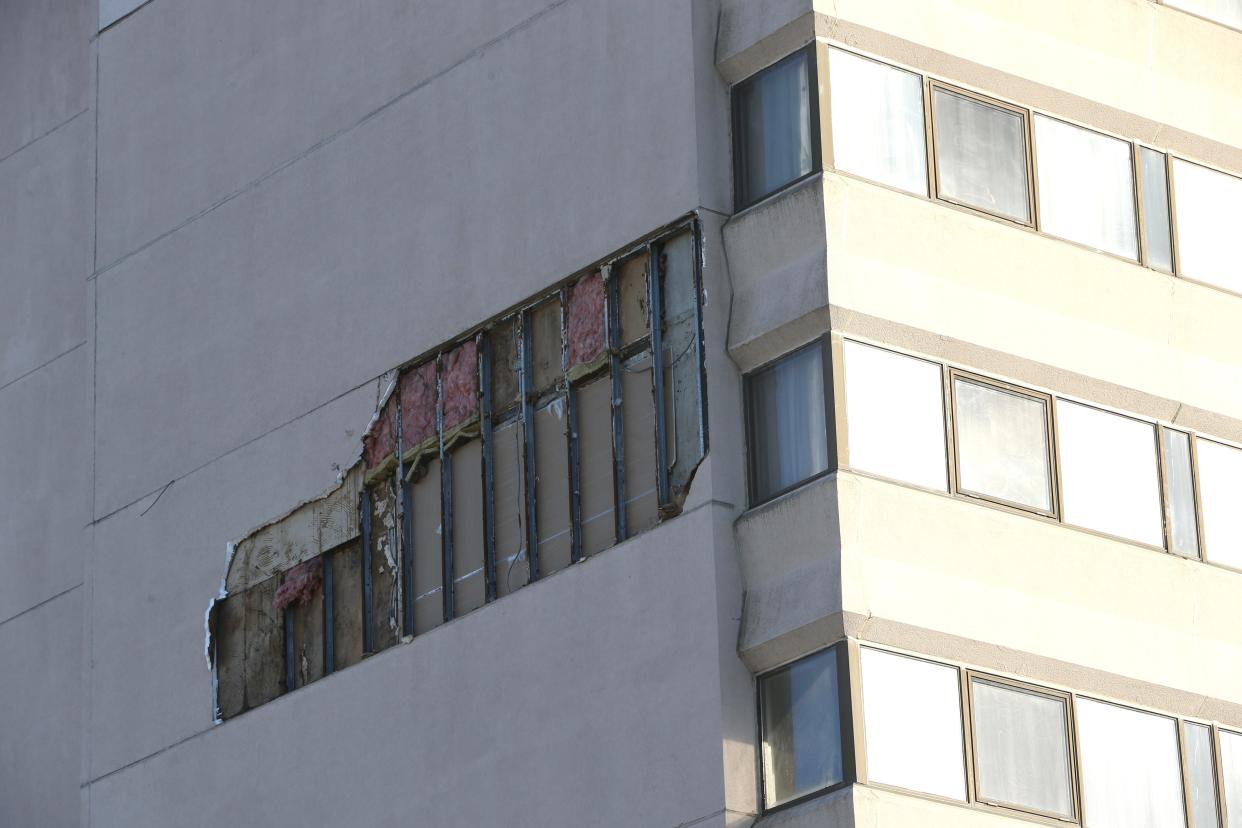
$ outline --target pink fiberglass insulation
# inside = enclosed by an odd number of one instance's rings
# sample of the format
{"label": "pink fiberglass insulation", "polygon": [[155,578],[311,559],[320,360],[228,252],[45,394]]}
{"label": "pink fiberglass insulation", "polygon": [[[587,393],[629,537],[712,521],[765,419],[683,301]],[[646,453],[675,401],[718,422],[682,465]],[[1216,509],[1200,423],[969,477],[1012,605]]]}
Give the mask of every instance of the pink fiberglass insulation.
{"label": "pink fiberglass insulation", "polygon": [[299,564],[287,572],[274,597],[274,606],[277,611],[281,611],[294,604],[304,604],[312,600],[322,585],[322,559],[317,557]]}
{"label": "pink fiberglass insulation", "polygon": [[570,367],[584,363],[589,363],[602,353],[605,343],[605,317],[604,313],[605,293],[604,284],[601,274],[597,272],[582,279],[571,287],[568,293],[568,307],[567,318],[569,358]]}
{"label": "pink fiberglass insulation", "polygon": [[401,401],[402,419],[403,450],[413,447],[435,434],[436,422],[436,361],[431,360],[403,374],[399,383],[399,392]]}
{"label": "pink fiberglass insulation", "polygon": [[377,466],[396,449],[395,426],[396,394],[391,394],[370,431],[364,438],[364,455],[365,465],[368,470]]}
{"label": "pink fiberglass insulation", "polygon": [[443,382],[444,402],[443,418],[446,431],[475,416],[478,409],[478,372],[476,343],[472,340],[460,345],[444,356],[444,375]]}

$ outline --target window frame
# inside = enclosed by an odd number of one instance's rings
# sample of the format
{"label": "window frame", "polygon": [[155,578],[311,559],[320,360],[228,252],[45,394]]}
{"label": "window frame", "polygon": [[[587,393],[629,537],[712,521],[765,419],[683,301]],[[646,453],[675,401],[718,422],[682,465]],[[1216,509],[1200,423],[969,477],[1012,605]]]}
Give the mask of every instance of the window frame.
{"label": "window frame", "polygon": [[[1176,278],[1180,278],[1176,232],[1176,217],[1175,204],[1172,186],[1171,162],[1172,156],[1167,151],[1148,146],[1137,140],[1131,140],[1135,196],[1137,206],[1138,236],[1140,257],[1138,263],[1144,267]],[[1150,241],[1148,237],[1148,219],[1144,202],[1145,189],[1142,156],[1145,151],[1155,153],[1161,157],[1164,165],[1164,188],[1168,212],[1167,226],[1170,252],[1170,269],[1166,270],[1150,263]]]}
{"label": "window frame", "polygon": [[[837,471],[839,465],[837,451],[836,418],[833,401],[835,394],[833,383],[832,347],[829,334],[823,334],[766,362],[745,373],[742,378],[743,390],[747,508],[751,509],[773,501],[787,494]],[[756,427],[754,377],[775,367],[782,362],[813,348],[820,348],[823,389],[822,400],[826,438],[827,464],[823,470],[772,492],[760,499],[756,490]]]}
{"label": "window frame", "polygon": [[[731,85],[729,92],[730,102],[731,142],[734,214],[739,213],[822,173],[823,167],[822,132],[818,75],[817,41],[813,40],[781,58],[770,63]],[[745,180],[745,154],[738,151],[743,129],[743,120],[737,92],[779,66],[805,59],[808,81],[809,113],[811,149],[811,167],[808,172],[793,179],[768,192],[743,200],[741,183]]]}
{"label": "window frame", "polygon": [[1187,727],[1193,725],[1207,728],[1212,771],[1211,777],[1214,789],[1217,808],[1215,828],[1227,825],[1223,772],[1220,754],[1219,728],[1213,723],[1177,717],[1179,751],[1182,764],[1183,796],[1188,828],[1210,828],[1206,826],[1200,826],[1194,810],[1188,746],[1186,735]]}
{"label": "window frame", "polygon": [[1227,170],[1213,164],[1168,152],[1162,151],[1165,157],[1170,216],[1170,229],[1174,276],[1188,282],[1236,296],[1242,296],[1242,292],[1198,277],[1186,275],[1183,269],[1181,254],[1180,228],[1177,216],[1177,195],[1175,165],[1175,160],[1221,175],[1230,177],[1242,183],[1242,172]]}
{"label": "window frame", "polygon": [[[965,718],[969,722],[966,731],[970,773],[968,783],[971,802],[1010,813],[1033,816],[1059,824],[1081,825],[1083,817],[1081,803],[1080,775],[1073,693],[1040,686],[964,667],[963,671]],[[979,788],[979,766],[977,750],[974,685],[976,681],[1002,688],[1062,702],[1065,717],[1066,733],[1065,743],[1067,767],[1069,774],[1071,815],[1067,816],[1017,804],[991,800],[981,794]]]}
{"label": "window frame", "polygon": [[[981,501],[1007,509],[1051,519],[1064,526],[1061,507],[1060,472],[1054,397],[1050,394],[1029,389],[962,370],[950,365],[944,373],[947,385],[946,399],[950,414],[950,425],[948,433],[950,464],[950,485],[952,494],[974,501]],[[956,386],[958,379],[1041,403],[1044,407],[1047,442],[1046,457],[1048,464],[1050,510],[1045,510],[983,493],[963,489],[960,484],[960,443],[959,436],[960,420],[958,413]]]}
{"label": "window frame", "polygon": [[[858,780],[855,747],[855,729],[853,689],[854,664],[851,658],[850,641],[843,639],[830,645],[799,656],[755,675],[756,729],[758,756],[758,799],[760,816],[780,812],[819,797],[831,794],[854,785]],[[775,805],[769,805],[767,801],[767,769],[763,754],[767,733],[764,714],[764,689],[766,680],[776,674],[789,669],[798,663],[830,650],[835,651],[838,691],[838,712],[841,741],[842,781],[803,794]]]}
{"label": "window frame", "polygon": [[[1037,185],[1032,123],[1034,110],[1023,107],[958,86],[924,74],[926,124],[929,170],[929,186],[934,200],[1039,232]],[[937,91],[955,95],[985,106],[989,106],[1021,117],[1024,146],[1024,171],[1026,178],[1028,220],[1024,221],[959,200],[942,194],[936,123],[935,95]]]}
{"label": "window frame", "polygon": [[[1189,430],[1169,427],[1162,423],[1156,422],[1157,443],[1164,543],[1164,551],[1187,560],[1205,561],[1205,547],[1203,535],[1203,520],[1201,503],[1196,433]],[[1175,551],[1171,516],[1172,503],[1167,451],[1164,438],[1166,431],[1184,434],[1187,438],[1196,535],[1196,554],[1192,556]]]}

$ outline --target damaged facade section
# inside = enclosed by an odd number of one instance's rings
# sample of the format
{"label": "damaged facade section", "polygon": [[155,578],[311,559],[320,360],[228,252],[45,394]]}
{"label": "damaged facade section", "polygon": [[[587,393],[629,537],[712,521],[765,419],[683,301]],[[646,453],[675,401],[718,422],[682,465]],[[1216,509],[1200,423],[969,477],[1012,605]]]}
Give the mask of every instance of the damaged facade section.
{"label": "damaged facade section", "polygon": [[219,718],[232,716],[451,620],[610,547],[680,512],[696,470],[707,450],[700,244],[698,224],[692,217],[630,248],[397,372],[363,440],[361,457],[337,488],[237,543],[222,592],[210,611]]}

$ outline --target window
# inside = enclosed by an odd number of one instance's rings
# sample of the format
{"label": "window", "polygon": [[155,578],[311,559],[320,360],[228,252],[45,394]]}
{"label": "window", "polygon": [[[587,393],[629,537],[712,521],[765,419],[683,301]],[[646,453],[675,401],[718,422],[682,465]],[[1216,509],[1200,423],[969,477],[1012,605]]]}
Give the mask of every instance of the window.
{"label": "window", "polygon": [[845,781],[841,724],[840,692],[841,678],[838,663],[843,646],[819,652],[763,677],[760,682],[763,773],[765,806],[771,808]]}
{"label": "window", "polygon": [[976,797],[981,801],[1071,819],[1075,816],[1070,756],[1067,697],[996,682],[975,677],[971,679],[972,731],[974,743]]}
{"label": "window", "polygon": [[1222,24],[1242,29],[1242,0],[1163,0],[1165,5],[1192,13]]}
{"label": "window", "polygon": [[1080,697],[1076,704],[1083,792],[1084,828],[1172,828],[1185,825],[1182,791],[1182,770],[1180,761],[1176,721],[1170,718]]}
{"label": "window", "polygon": [[1228,815],[1227,828],[1242,828],[1242,734],[1221,730],[1218,731],[1224,795]]}
{"label": "window", "polygon": [[1196,496],[1190,438],[1186,433],[1161,427],[1161,436],[1164,464],[1164,479],[1166,503],[1167,545],[1169,551],[1189,557],[1199,558],[1199,537],[1197,523]]}
{"label": "window", "polygon": [[1025,112],[933,86],[933,115],[937,192],[940,198],[1027,224],[1031,222],[1030,190],[1028,184],[1028,172]]}
{"label": "window", "polygon": [[1121,140],[1037,114],[1034,119],[1041,229],[1045,232],[1107,252],[1137,260],[1138,252],[1131,145]]}
{"label": "window", "polygon": [[1239,494],[1242,490],[1242,450],[1199,438],[1195,443],[1198,462],[1204,545],[1207,559],[1237,568],[1242,568],[1242,511],[1239,507]]}
{"label": "window", "polygon": [[786,491],[829,469],[830,457],[824,390],[825,384],[822,343],[816,342],[779,360],[747,377],[751,503],[760,503]]}
{"label": "window", "polygon": [[1237,217],[1242,211],[1242,179],[1175,158],[1172,163],[1176,215],[1178,258],[1182,275],[1237,292],[1242,292],[1242,257],[1237,254],[1236,239]]}
{"label": "window", "polygon": [[1166,157],[1163,153],[1144,147],[1140,149],[1144,227],[1148,266],[1169,273],[1173,273],[1173,264]]}
{"label": "window", "polygon": [[1054,512],[1048,415],[1050,400],[1045,397],[955,374],[953,381],[955,442],[958,476],[957,487],[960,492],[1048,514]]}
{"label": "window", "polygon": [[1219,828],[1219,810],[1212,743],[1211,728],[1205,725],[1186,722],[1184,726],[1188,790],[1192,813],[1192,828]]}
{"label": "window", "polygon": [[829,73],[833,96],[831,109],[833,162],[835,168],[923,196],[927,195],[926,140],[924,125],[923,88],[921,76],[834,48],[829,48]]}
{"label": "window", "polygon": [[861,648],[861,683],[868,779],[873,782],[964,801],[966,797],[959,677],[957,668],[868,648]]}
{"label": "window", "polygon": [[945,441],[942,370],[938,364],[847,340],[843,346],[847,421],[850,467],[942,491],[947,490],[947,467]]}
{"label": "window", "polygon": [[813,67],[811,47],[790,56],[735,86],[733,90],[735,183],[737,207],[741,209],[818,169],[818,121],[815,96],[811,95]]}
{"label": "window", "polygon": [[1155,427],[1151,424],[1058,398],[1056,406],[1064,522],[1163,548],[1164,543]]}

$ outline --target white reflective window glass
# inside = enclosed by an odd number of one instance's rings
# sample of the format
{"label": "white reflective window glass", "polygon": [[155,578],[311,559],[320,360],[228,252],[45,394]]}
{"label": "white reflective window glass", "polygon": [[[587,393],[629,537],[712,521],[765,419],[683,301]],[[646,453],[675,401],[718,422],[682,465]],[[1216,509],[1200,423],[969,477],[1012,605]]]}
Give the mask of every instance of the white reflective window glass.
{"label": "white reflective window glass", "polygon": [[1204,439],[1196,439],[1196,450],[1198,461],[1205,555],[1208,560],[1242,569],[1242,450]]}
{"label": "white reflective window glass", "polygon": [[1045,232],[1101,250],[1137,260],[1138,254],[1132,156],[1130,143],[1040,115],[1034,115],[1037,180],[1041,229]]}
{"label": "white reflective window glass", "polygon": [[829,649],[808,657],[763,678],[761,690],[765,803],[769,808],[819,790],[844,781],[839,699],[839,684],[836,649]]}
{"label": "white reflective window glass", "polygon": [[1196,14],[1213,21],[1236,28],[1242,29],[1242,0],[1162,0],[1166,5]]}
{"label": "white reflective window glass", "polygon": [[1020,113],[941,89],[933,91],[933,119],[938,191],[940,197],[1023,222],[1029,222],[1030,217],[1025,117]]}
{"label": "white reflective window glass", "polygon": [[810,110],[810,61],[807,51],[802,51],[766,69],[754,77],[740,83],[734,88],[735,124],[735,157],[737,161],[737,201],[742,206],[752,203],[811,172],[813,165],[813,140]]}
{"label": "white reflective window glass", "polygon": [[1221,762],[1221,771],[1224,782],[1223,786],[1225,803],[1228,814],[1227,828],[1242,828],[1242,735],[1224,730],[1219,730]]}
{"label": "white reflective window glass", "polygon": [[1170,551],[1190,557],[1199,557],[1199,543],[1190,441],[1190,435],[1168,428],[1162,429],[1165,463],[1165,477],[1168,494],[1168,518],[1170,529]]}
{"label": "white reflective window glass", "polygon": [[1079,697],[1076,703],[1085,828],[1185,828],[1185,818],[1182,793],[1182,773],[1176,721],[1170,718]]}
{"label": "white reflective window glass", "polygon": [[1064,521],[1068,523],[1160,547],[1164,547],[1158,455],[1155,425],[1058,398],[1056,405]]}
{"label": "white reflective window glass", "polygon": [[1163,153],[1143,147],[1140,153],[1142,177],[1143,210],[1148,263],[1151,267],[1172,273],[1173,266],[1168,195],[1166,158]]}
{"label": "white reflective window glass", "polygon": [[920,195],[927,195],[927,177],[922,78],[918,75],[831,47],[829,51],[833,161],[835,168]]}
{"label": "white reflective window glass", "polygon": [[1211,730],[1208,726],[1187,722],[1185,726],[1187,777],[1193,816],[1192,821],[1193,828],[1220,828]]}
{"label": "white reflective window glass", "polygon": [[955,668],[867,648],[861,648],[862,699],[868,778],[873,782],[965,801],[965,777],[959,679]]}
{"label": "white reflective window glass", "polygon": [[1242,293],[1242,256],[1238,255],[1237,235],[1238,218],[1242,213],[1242,179],[1175,158],[1172,163],[1179,263],[1182,275]]}
{"label": "white reflective window glass", "polygon": [[1047,410],[1044,400],[959,377],[954,382],[959,490],[1046,512],[1052,510],[1052,499]]}
{"label": "white reflective window glass", "polygon": [[948,491],[942,369],[938,364],[847,340],[844,344],[845,383],[849,462],[853,468],[931,488]]}
{"label": "white reflective window glass", "polygon": [[985,801],[1071,818],[1074,814],[1069,754],[1067,706],[1065,700],[973,678],[971,688],[977,795]]}
{"label": "white reflective window glass", "polygon": [[747,377],[750,412],[750,458],[752,502],[761,502],[827,469],[829,458],[823,377],[822,346],[818,343],[796,352]]}

